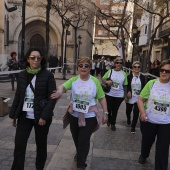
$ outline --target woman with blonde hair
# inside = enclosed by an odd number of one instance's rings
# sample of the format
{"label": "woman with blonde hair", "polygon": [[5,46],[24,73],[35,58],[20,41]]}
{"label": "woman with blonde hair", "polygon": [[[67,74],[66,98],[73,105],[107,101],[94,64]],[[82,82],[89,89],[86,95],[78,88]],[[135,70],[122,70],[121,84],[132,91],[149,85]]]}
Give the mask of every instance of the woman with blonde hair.
{"label": "woman with blonde hair", "polygon": [[58,87],[56,92],[55,93],[51,95],[52,99],[59,99],[62,95],[64,93],[69,90],[71,90],[71,100],[69,105],[68,114],[69,121],[70,125],[70,128],[76,149],[76,154],[74,158],[75,161],[77,161],[77,166],[78,170],[83,170],[87,167],[86,160],[89,152],[90,146],[90,138],[92,134],[99,126],[101,122],[100,123],[100,118],[99,111],[97,105],[97,100],[99,101],[102,107],[103,111],[103,118],[102,122],[103,124],[107,122],[107,115],[108,115],[106,102],[105,95],[103,91],[100,83],[98,79],[90,75],[91,66],[92,64],[90,59],[86,57],[84,57],[79,59],[77,65],[78,65],[78,69],[79,75],[73,77]]}

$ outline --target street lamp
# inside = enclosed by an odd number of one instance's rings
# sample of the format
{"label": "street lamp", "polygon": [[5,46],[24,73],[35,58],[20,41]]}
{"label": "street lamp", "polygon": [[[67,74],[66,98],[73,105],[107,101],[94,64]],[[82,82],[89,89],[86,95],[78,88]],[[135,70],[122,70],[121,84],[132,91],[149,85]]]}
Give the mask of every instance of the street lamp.
{"label": "street lamp", "polygon": [[132,56],[132,60],[131,60],[133,64],[134,56],[134,52],[135,48],[136,38],[138,31],[138,27],[134,24],[133,23],[132,31],[133,35],[132,40],[133,40],[132,45],[133,45]]}
{"label": "street lamp", "polygon": [[64,34],[63,49],[63,60],[64,58],[63,67],[63,80],[66,80],[66,63],[67,65],[66,56],[66,51],[67,39],[67,35],[70,35],[70,31],[69,33],[68,29],[70,25],[70,21],[71,20],[67,19],[64,26],[64,30],[65,30]]}
{"label": "street lamp", "polygon": [[79,60],[80,48],[81,43],[82,44],[81,40],[82,38],[80,34],[78,37],[79,42],[78,40],[79,43],[78,48],[78,58]]}

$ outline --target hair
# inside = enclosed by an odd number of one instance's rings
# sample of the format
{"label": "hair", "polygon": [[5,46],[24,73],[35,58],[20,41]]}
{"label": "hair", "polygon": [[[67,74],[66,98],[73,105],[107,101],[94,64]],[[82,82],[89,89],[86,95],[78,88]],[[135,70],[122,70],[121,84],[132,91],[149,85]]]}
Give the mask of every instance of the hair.
{"label": "hair", "polygon": [[10,56],[13,57],[13,55],[17,55],[17,53],[15,52],[11,52]]}
{"label": "hair", "polygon": [[161,64],[159,66],[160,70],[164,65],[170,64],[170,59],[165,59],[167,60],[163,60]]}
{"label": "hair", "polygon": [[141,63],[139,61],[135,61],[134,63],[133,61],[132,67],[137,64],[139,64],[141,67]]}
{"label": "hair", "polygon": [[42,69],[45,69],[47,66],[46,60],[43,56],[41,50],[37,48],[30,48],[27,52],[25,56],[24,57],[23,61],[24,63],[24,67],[27,68],[25,67],[30,66],[29,62],[27,60],[29,57],[31,53],[31,52],[35,51],[39,52],[41,57],[42,57],[41,64]]}
{"label": "hair", "polygon": [[122,65],[123,63],[124,65],[123,60],[121,57],[116,57],[114,61],[114,63],[118,61],[122,61]]}
{"label": "hair", "polygon": [[90,58],[88,57],[83,57],[79,59],[78,58],[77,65],[78,65],[82,62],[87,62],[90,66],[91,67],[92,66],[92,62]]}

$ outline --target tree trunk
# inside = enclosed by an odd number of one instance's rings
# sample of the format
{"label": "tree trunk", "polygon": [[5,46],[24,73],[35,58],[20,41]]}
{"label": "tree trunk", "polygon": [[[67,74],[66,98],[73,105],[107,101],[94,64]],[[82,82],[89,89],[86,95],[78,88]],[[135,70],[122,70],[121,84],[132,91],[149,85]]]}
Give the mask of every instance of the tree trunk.
{"label": "tree trunk", "polygon": [[78,28],[76,27],[74,28],[75,34],[75,46],[74,50],[75,48],[74,54],[75,58],[74,56],[74,70],[73,74],[76,75],[77,65],[77,57],[78,59],[77,52],[77,46],[78,48],[77,41],[77,32]]}

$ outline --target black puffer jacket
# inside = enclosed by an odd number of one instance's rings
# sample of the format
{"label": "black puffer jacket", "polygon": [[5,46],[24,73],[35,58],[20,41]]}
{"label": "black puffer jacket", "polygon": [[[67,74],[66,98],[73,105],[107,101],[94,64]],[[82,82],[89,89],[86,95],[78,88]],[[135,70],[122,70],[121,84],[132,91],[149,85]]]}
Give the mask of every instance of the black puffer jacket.
{"label": "black puffer jacket", "polygon": [[[49,71],[45,69],[41,70],[40,70],[38,74],[36,76],[35,88],[34,105],[34,116],[36,121],[37,121],[41,118],[45,120],[47,120],[53,116],[53,110],[55,106],[56,102],[56,100],[52,99],[50,99],[50,96],[55,89],[56,91],[56,83],[53,74]],[[29,74],[25,71],[21,71],[23,72],[19,73],[17,81],[18,81],[17,86],[17,88],[15,96],[10,112],[9,117],[15,119],[16,119],[22,114],[23,114],[22,110],[25,96],[26,89],[29,83],[28,76]],[[43,110],[40,107],[39,102],[43,99],[49,99],[47,104]]]}

